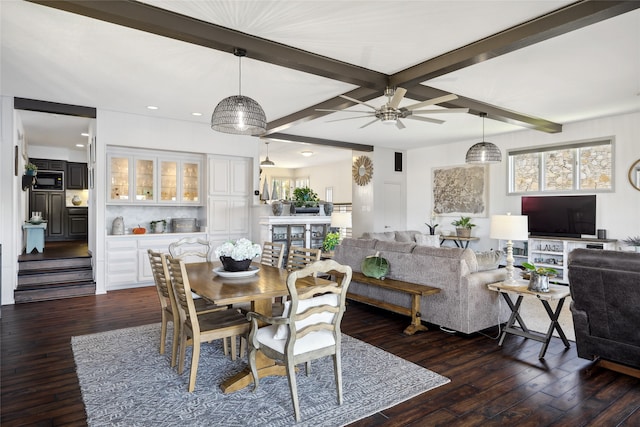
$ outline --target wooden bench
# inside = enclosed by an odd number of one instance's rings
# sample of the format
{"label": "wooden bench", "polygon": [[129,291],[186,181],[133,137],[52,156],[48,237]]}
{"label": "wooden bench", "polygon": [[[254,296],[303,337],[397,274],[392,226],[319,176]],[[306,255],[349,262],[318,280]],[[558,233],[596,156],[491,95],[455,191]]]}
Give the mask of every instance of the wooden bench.
{"label": "wooden bench", "polygon": [[412,303],[410,309],[383,301],[347,292],[347,298],[356,301],[361,302],[411,317],[411,324],[403,331],[407,335],[412,335],[420,331],[425,331],[429,329],[421,323],[421,316],[420,305],[422,296],[437,294],[441,291],[439,288],[386,278],[383,280],[368,277],[361,273],[353,271],[352,276],[352,281],[354,281],[406,293],[412,296]]}

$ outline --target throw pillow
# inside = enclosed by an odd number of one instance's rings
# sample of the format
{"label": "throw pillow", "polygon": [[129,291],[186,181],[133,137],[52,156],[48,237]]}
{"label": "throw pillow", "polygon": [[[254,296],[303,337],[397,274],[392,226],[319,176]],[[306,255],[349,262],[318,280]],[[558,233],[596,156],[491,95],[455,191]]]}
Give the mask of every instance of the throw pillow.
{"label": "throw pillow", "polygon": [[478,271],[483,271],[497,269],[502,255],[502,251],[489,251],[485,252],[475,252],[478,266]]}
{"label": "throw pillow", "polygon": [[[339,305],[338,295],[330,293],[299,301],[298,304],[297,314],[301,313],[312,307],[323,305],[330,305],[335,307]],[[296,322],[296,330],[299,330],[309,325],[322,322],[329,323],[333,321],[334,313],[326,312],[314,314],[302,320]],[[273,338],[281,340],[288,338],[288,333],[289,329],[288,325],[279,325]],[[291,301],[285,301],[282,318],[288,317],[290,310]]]}
{"label": "throw pillow", "polygon": [[440,246],[440,236],[438,235],[416,234],[416,243],[421,246],[438,247]]}

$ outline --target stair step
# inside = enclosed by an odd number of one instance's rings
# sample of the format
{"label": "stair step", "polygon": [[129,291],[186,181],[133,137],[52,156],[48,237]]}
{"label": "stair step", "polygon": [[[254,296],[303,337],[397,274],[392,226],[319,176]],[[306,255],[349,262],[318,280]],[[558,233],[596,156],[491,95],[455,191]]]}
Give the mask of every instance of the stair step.
{"label": "stair step", "polygon": [[26,286],[45,286],[50,284],[63,283],[61,284],[76,282],[93,281],[93,269],[84,267],[83,268],[67,269],[59,269],[41,270],[25,272],[19,272],[18,277],[18,288]]}
{"label": "stair step", "polygon": [[40,270],[61,269],[71,268],[88,267],[92,266],[92,257],[77,257],[75,258],[51,259],[19,261],[19,272],[27,272]]}
{"label": "stair step", "polygon": [[95,282],[91,281],[85,281],[87,282],[82,282],[67,284],[55,284],[44,287],[39,287],[35,289],[20,289],[20,287],[14,291],[14,297],[15,303],[22,303],[42,301],[75,297],[81,296],[94,295],[95,293]]}

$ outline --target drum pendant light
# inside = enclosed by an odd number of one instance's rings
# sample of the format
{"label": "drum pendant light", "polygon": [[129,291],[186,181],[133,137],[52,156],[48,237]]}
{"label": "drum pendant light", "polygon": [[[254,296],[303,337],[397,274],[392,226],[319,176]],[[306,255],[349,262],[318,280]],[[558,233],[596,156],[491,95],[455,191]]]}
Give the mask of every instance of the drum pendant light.
{"label": "drum pendant light", "polygon": [[225,133],[245,135],[260,135],[266,131],[266,116],[261,106],[253,99],[249,97],[241,95],[241,58],[247,55],[245,49],[235,48],[233,54],[239,58],[239,95],[230,96],[224,99],[215,107],[211,120],[211,127],[213,130]]}
{"label": "drum pendant light", "polygon": [[495,144],[485,141],[484,132],[484,121],[487,113],[480,113],[483,125],[482,137],[482,141],[470,147],[466,154],[466,163],[478,163],[482,164],[493,163],[497,163],[501,162],[502,158],[500,150]]}

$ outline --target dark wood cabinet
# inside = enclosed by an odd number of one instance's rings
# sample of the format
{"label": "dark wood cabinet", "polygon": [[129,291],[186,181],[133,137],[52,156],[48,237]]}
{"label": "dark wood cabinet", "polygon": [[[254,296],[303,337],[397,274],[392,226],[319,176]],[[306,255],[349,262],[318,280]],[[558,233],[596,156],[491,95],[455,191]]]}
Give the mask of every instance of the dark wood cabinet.
{"label": "dark wood cabinet", "polygon": [[70,240],[86,239],[88,235],[88,213],[87,208],[67,208],[67,238]]}
{"label": "dark wood cabinet", "polygon": [[66,240],[65,213],[65,192],[31,191],[30,212],[37,211],[41,212],[44,219],[47,220],[47,228],[45,234],[45,240]]}
{"label": "dark wood cabinet", "polygon": [[88,189],[88,172],[86,163],[68,162],[67,161],[66,183],[66,189]]}
{"label": "dark wood cabinet", "polygon": [[66,172],[67,166],[67,161],[63,160],[41,159],[35,158],[30,158],[30,162],[34,164],[41,170],[62,171]]}

